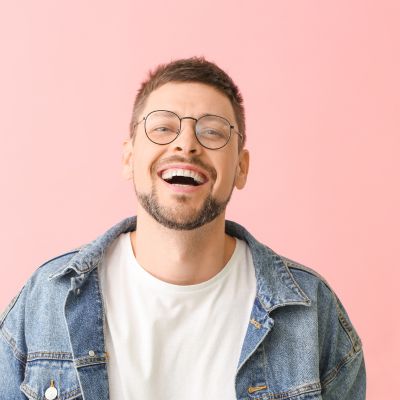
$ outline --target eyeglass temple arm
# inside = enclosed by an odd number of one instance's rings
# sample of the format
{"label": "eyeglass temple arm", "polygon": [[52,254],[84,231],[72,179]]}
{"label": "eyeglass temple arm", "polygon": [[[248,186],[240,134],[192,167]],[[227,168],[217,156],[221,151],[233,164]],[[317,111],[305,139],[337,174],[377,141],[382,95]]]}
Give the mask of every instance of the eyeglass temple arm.
{"label": "eyeglass temple arm", "polygon": [[243,134],[237,130],[236,130],[234,125],[230,125],[231,129],[238,134],[241,140],[243,141]]}

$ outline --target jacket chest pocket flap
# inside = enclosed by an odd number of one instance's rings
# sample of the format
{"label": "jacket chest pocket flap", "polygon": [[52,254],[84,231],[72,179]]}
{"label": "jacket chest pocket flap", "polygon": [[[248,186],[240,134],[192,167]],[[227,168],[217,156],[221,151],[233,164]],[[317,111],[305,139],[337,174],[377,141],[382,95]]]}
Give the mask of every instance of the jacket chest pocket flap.
{"label": "jacket chest pocket flap", "polygon": [[[82,399],[80,387],[78,380],[76,371],[72,361],[44,359],[28,361],[26,366],[25,377],[20,387],[21,391],[27,396],[29,400],[35,400],[54,399],[61,400]],[[46,392],[52,385],[54,387],[50,391]]]}

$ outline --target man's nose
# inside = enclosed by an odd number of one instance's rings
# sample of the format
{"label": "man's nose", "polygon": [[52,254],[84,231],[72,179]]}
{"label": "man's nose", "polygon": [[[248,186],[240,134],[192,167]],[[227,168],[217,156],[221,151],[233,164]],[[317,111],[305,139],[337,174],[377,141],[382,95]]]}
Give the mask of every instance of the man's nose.
{"label": "man's nose", "polygon": [[172,144],[174,146],[174,150],[190,154],[196,154],[200,153],[202,149],[202,145],[198,142],[195,130],[196,120],[189,118],[184,118],[181,123],[181,128],[180,132],[178,136]]}

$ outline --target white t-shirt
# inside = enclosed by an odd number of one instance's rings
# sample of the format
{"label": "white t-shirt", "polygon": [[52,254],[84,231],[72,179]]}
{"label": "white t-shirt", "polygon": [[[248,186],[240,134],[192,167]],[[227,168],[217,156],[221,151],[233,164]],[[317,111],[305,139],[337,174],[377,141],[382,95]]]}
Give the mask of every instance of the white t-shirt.
{"label": "white t-shirt", "polygon": [[138,264],[132,249],[129,232],[119,236],[106,253],[104,261],[99,268],[106,312],[105,342],[109,358],[108,369],[111,400],[148,400],[152,399],[175,400],[231,400],[235,399],[235,375],[256,292],[256,281],[251,253],[246,243],[237,238],[234,253],[224,268],[210,280],[194,285],[175,285],[157,279]]}

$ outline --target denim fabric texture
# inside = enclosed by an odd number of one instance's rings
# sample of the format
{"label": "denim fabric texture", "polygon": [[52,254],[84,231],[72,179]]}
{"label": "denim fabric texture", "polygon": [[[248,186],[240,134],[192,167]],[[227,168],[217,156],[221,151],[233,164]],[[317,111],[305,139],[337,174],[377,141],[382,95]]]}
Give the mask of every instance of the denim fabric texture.
{"label": "denim fabric texture", "polygon": [[[226,221],[226,233],[248,242],[253,258],[257,283],[257,291],[240,356],[235,382],[237,399],[300,400],[365,400],[365,369],[361,342],[342,305],[323,278],[310,269],[277,254],[254,238],[245,228],[234,222]],[[104,339],[104,313],[102,293],[99,283],[98,268],[106,250],[119,235],[136,229],[136,216],[120,222],[94,241],[80,248],[50,260],[38,268],[0,317],[0,400],[43,400],[47,389],[53,384],[61,400],[79,399],[90,400],[109,400],[107,369],[107,357]]]}

